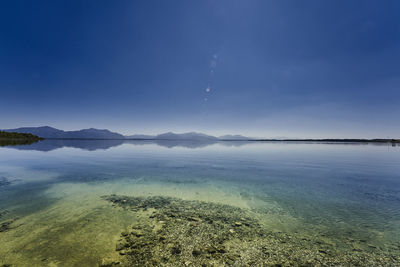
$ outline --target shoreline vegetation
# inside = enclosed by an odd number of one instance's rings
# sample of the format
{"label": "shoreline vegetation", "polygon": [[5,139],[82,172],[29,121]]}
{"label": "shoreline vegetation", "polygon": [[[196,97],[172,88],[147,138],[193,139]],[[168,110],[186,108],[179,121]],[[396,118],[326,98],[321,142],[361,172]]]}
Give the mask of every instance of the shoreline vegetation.
{"label": "shoreline vegetation", "polygon": [[4,146],[23,145],[27,145],[32,144],[41,140],[44,140],[44,138],[39,137],[35,135],[28,133],[22,133],[10,132],[0,131],[0,146]]}

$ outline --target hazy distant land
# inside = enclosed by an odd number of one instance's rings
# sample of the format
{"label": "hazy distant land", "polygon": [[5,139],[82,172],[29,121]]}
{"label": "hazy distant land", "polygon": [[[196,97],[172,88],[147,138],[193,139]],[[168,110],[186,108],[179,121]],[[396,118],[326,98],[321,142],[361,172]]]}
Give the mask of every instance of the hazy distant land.
{"label": "hazy distant land", "polygon": [[[290,139],[266,138],[255,138],[238,135],[224,135],[218,137],[196,132],[178,133],[169,132],[156,135],[148,135],[138,134],[125,136],[121,134],[104,129],[97,129],[93,128],[74,131],[65,131],[47,126],[42,126],[40,127],[26,127],[2,130],[3,139],[22,140],[37,141],[41,138],[50,139],[72,139],[76,140],[80,139],[101,140],[160,140],[187,141],[194,141],[208,143],[223,141],[268,141],[291,142],[359,142],[366,143],[370,142],[379,143],[400,143],[400,139],[386,139],[382,138],[370,139],[358,139],[350,138],[338,139],[334,138],[314,139],[298,139],[294,138]],[[10,137],[6,137],[8,132]]]}

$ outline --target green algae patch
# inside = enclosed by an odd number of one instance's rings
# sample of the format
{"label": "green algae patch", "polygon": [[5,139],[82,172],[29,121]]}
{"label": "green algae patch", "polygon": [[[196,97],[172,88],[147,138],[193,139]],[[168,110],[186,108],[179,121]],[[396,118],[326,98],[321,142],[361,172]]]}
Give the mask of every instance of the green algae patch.
{"label": "green algae patch", "polygon": [[326,242],[322,239],[311,238],[300,234],[292,234],[276,231],[271,231],[258,220],[259,216],[250,210],[227,205],[194,200],[186,200],[170,197],[153,196],[149,197],[134,197],[111,195],[102,198],[111,202],[117,207],[121,207],[126,211],[136,213],[138,219],[128,228],[122,231],[119,241],[115,245],[116,253],[122,256],[121,262],[104,264],[103,266],[113,266],[117,264],[124,266],[275,266],[330,266],[345,265],[376,266],[381,265],[392,266],[400,261],[399,256],[387,251],[381,251],[377,248],[372,247],[368,250],[360,249],[351,245],[347,247],[337,248],[334,243]]}

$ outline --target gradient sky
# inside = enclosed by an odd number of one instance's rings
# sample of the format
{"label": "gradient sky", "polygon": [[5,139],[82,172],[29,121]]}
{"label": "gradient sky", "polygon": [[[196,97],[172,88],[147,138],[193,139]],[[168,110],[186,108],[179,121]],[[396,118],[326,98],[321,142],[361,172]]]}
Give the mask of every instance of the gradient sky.
{"label": "gradient sky", "polygon": [[280,1],[225,0],[219,1],[121,1],[29,1],[9,0],[0,2],[0,128],[47,125],[67,130],[93,127],[106,128],[126,134],[194,131],[216,134],[238,133],[261,137],[400,137],[400,1],[338,1]]}

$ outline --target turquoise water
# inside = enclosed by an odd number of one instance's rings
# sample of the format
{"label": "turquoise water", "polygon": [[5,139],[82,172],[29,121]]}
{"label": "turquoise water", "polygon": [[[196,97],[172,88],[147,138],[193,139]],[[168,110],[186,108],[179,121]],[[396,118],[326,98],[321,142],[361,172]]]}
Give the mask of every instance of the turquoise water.
{"label": "turquoise water", "polygon": [[[26,146],[0,147],[0,265],[23,266],[141,266],[209,266],[306,265],[367,265],[398,266],[400,257],[400,146],[365,144],[352,144],[257,142],[226,142],[210,144],[191,142],[181,142],[59,141],[49,140]],[[143,233],[135,236],[130,230],[139,227]],[[123,242],[124,249],[117,248]]]}

